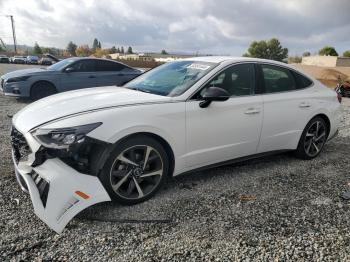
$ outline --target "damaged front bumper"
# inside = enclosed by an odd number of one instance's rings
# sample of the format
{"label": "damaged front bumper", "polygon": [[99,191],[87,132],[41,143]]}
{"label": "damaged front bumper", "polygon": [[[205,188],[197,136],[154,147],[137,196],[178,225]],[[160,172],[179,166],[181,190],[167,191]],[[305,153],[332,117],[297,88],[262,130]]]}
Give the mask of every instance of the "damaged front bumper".
{"label": "damaged front bumper", "polygon": [[[20,138],[20,134],[15,142],[12,142],[13,146],[12,155],[17,179],[20,185],[23,190],[29,192],[33,205],[35,214],[57,233],[61,233],[70,220],[77,214],[86,208],[97,203],[111,200],[109,196],[97,176],[93,176],[81,173],[68,165],[58,158],[47,159],[41,164],[33,167],[32,164],[35,160],[35,152],[39,150],[40,145],[28,134]],[[14,145],[14,143],[27,147],[26,150],[30,149],[31,151],[24,159],[20,156],[23,152],[19,152],[18,145]]]}

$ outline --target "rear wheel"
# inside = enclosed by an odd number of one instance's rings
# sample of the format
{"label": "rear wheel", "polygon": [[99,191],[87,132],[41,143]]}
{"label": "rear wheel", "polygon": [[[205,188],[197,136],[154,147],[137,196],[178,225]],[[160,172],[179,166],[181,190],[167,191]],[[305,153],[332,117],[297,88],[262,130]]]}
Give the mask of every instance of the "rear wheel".
{"label": "rear wheel", "polygon": [[120,203],[130,205],[142,202],[150,198],[160,189],[168,174],[169,170],[169,162],[167,153],[158,141],[148,136],[137,136],[119,144],[116,147],[105,164],[100,177],[102,183],[113,200]]}
{"label": "rear wheel", "polygon": [[299,142],[298,147],[296,151],[296,156],[303,159],[310,159],[314,158],[319,155],[322,150],[324,145],[327,140],[328,133],[328,129],[326,124],[323,118],[319,117],[315,117],[308,123],[303,132]]}
{"label": "rear wheel", "polygon": [[56,89],[54,85],[48,82],[38,82],[34,84],[31,89],[30,96],[32,100],[38,100],[40,99],[54,94],[57,93]]}

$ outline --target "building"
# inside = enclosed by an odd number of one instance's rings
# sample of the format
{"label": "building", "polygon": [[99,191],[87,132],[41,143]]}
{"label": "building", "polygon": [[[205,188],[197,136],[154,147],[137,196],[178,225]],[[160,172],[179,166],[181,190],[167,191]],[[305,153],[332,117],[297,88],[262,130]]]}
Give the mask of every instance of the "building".
{"label": "building", "polygon": [[350,67],[350,58],[346,57],[326,56],[310,56],[308,57],[303,57],[302,60],[302,64],[306,65],[310,65],[326,67]]}
{"label": "building", "polygon": [[184,58],[193,57],[193,55],[179,55],[167,54],[147,53],[131,54],[113,53],[115,54],[110,54],[108,55],[112,58],[110,59],[127,60],[150,61],[158,62],[161,63],[170,62],[179,59]]}
{"label": "building", "polygon": [[147,61],[153,61],[153,58],[149,56],[142,54],[135,54],[137,53],[131,54],[113,53],[108,55],[112,58],[111,59],[126,60],[130,60]]}

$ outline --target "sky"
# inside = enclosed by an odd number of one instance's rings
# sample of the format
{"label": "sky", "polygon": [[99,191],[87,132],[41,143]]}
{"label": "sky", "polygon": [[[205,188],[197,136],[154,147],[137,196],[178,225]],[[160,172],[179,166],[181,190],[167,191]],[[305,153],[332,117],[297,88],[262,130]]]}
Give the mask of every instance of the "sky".
{"label": "sky", "polygon": [[305,51],[316,52],[325,45],[333,45],[340,54],[346,50],[350,50],[350,0],[157,0],[4,0],[0,0],[0,37],[7,43],[11,43],[11,26],[9,18],[3,15],[13,15],[14,19],[18,44],[24,44],[32,46],[36,40],[41,46],[50,46],[65,48],[68,42],[72,41],[78,45],[87,44],[91,45],[95,37],[101,41],[102,47],[121,46],[132,46],[135,51],[144,52],[159,52],[163,49],[174,53],[178,52],[240,56],[246,52],[251,42],[255,40],[263,40],[275,37],[279,39],[284,47],[288,47],[290,55],[300,55]]}

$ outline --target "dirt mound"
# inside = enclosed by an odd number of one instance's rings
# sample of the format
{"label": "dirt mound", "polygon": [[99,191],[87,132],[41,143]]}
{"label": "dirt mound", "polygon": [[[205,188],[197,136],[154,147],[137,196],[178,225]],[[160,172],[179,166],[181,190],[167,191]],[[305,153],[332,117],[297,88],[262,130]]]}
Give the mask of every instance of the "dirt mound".
{"label": "dirt mound", "polygon": [[330,69],[328,68],[321,71],[321,75],[320,79],[329,80],[338,80],[339,78],[343,80],[347,80],[349,77],[349,76],[335,69]]}

